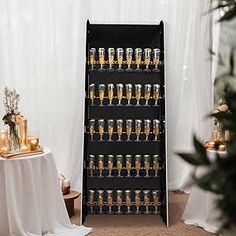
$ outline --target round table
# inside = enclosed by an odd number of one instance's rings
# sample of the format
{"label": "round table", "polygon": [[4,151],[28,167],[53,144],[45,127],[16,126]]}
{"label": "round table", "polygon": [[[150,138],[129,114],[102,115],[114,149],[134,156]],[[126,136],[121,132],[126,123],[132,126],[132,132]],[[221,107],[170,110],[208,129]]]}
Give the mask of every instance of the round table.
{"label": "round table", "polygon": [[91,229],[80,226],[71,225],[69,217],[67,213],[62,193],[60,187],[58,174],[55,162],[52,154],[50,150],[45,148],[43,154],[12,159],[4,159],[0,157],[0,236],[9,236],[48,235],[85,235],[91,231]]}

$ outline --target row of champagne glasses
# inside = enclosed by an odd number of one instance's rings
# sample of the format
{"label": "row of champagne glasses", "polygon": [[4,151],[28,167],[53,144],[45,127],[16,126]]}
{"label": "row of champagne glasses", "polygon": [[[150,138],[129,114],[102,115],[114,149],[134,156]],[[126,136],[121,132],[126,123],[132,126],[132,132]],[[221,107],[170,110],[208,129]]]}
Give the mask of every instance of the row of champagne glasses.
{"label": "row of champagne glasses", "polygon": [[126,176],[130,177],[131,175],[131,171],[135,169],[135,175],[133,175],[137,177],[140,176],[140,172],[141,170],[145,170],[145,176],[149,176],[150,174],[150,170],[153,169],[154,171],[154,176],[157,176],[160,166],[160,159],[159,155],[153,155],[151,158],[151,155],[134,155],[136,156],[128,155],[107,155],[106,159],[104,155],[89,155],[88,166],[89,172],[90,170],[90,175],[93,176],[94,175],[94,171],[96,168],[99,172],[99,176],[103,176],[104,172],[104,170],[108,170],[108,177],[115,176],[113,170],[116,170],[117,172],[116,176],[121,176],[122,170],[126,169]]}
{"label": "row of champagne glasses", "polygon": [[[99,208],[99,215],[104,213],[103,209],[104,205],[108,207],[108,214],[114,214],[112,213],[121,214],[123,213],[121,207],[126,206],[125,213],[129,214],[133,213],[137,214],[141,214],[140,207],[143,206],[145,207],[144,214],[148,214],[152,213],[154,214],[158,214],[158,206],[160,205],[159,198],[159,190],[134,190],[133,192],[130,190],[98,190],[97,193],[93,190],[88,190],[88,204],[91,214],[94,213],[94,207],[97,205]],[[152,212],[150,212],[150,206],[153,206]],[[115,211],[114,206],[117,206]]]}
{"label": "row of champagne glasses", "polygon": [[[151,124],[152,122],[152,132],[154,135],[154,141],[158,140],[159,131],[159,127],[160,121],[156,119],[155,119],[151,122],[151,120],[145,118],[144,123],[144,127],[145,141],[149,141],[149,136],[151,133]],[[143,121],[139,119],[134,120],[135,126],[135,130],[136,140],[133,141],[141,141],[140,136],[142,132],[142,125]],[[114,140],[112,139],[114,132],[115,122],[113,119],[109,119],[108,121],[107,119],[107,127],[109,137],[108,142],[112,142]],[[116,141],[121,142],[121,138],[123,133],[123,125],[124,121],[121,119],[117,119],[116,122],[116,131],[118,138]],[[100,137],[99,141],[104,141],[103,137],[105,132],[105,120],[103,119],[99,119],[98,122],[98,132]],[[133,124],[133,120],[131,119],[127,119],[126,122],[126,137],[127,135],[126,141],[131,141],[131,137]],[[89,119],[89,129],[91,140],[94,140],[94,135],[96,130],[95,127],[95,119],[91,119],[90,121]]]}
{"label": "row of champagne glasses", "polygon": [[[156,72],[160,71],[158,67],[160,63],[160,53],[161,53],[160,49],[156,48],[152,49],[150,48],[146,48],[143,50],[140,48],[135,48],[135,51],[131,48],[126,48],[125,51],[125,59],[127,60],[124,60],[124,49],[122,48],[117,48],[115,51],[115,48],[108,48],[107,51],[103,48],[99,48],[98,51],[98,59],[97,56],[97,52],[96,48],[90,48],[89,53],[89,64],[91,65],[90,69],[94,71],[94,66],[96,63],[100,64],[100,68],[98,70],[102,72],[106,70],[110,72],[112,72],[115,70],[114,67],[115,64],[118,64],[118,68],[116,69],[119,73],[124,71],[124,65],[127,65],[125,71],[130,72],[134,70],[131,67],[132,64],[135,64],[135,68],[134,71],[140,72],[141,70],[140,65],[144,64],[145,66],[145,70],[146,72],[150,72],[150,66],[151,64],[155,65],[155,67],[152,71]],[[110,66],[106,69],[104,68],[107,63]],[[133,59],[133,53],[135,57]],[[116,60],[115,62],[115,58],[116,56]]]}
{"label": "row of champagne glasses", "polygon": [[[135,90],[135,94],[134,98],[136,99],[136,106],[140,106],[140,101],[142,97],[142,85],[140,84],[135,84],[134,86]],[[110,83],[107,86],[107,96],[109,100],[109,102],[108,106],[113,106],[113,99],[115,98],[114,93],[114,84]],[[123,96],[124,85],[120,83],[116,85],[116,91],[118,102],[117,106],[122,106],[121,102],[124,97]],[[126,95],[125,99],[127,99],[127,103],[126,106],[131,106],[132,93],[133,85],[131,84],[125,84],[125,87]],[[151,97],[151,92],[152,88],[151,84],[145,84],[144,87],[144,92],[145,106],[149,106],[148,102]],[[106,88],[105,84],[99,84],[98,87],[98,95],[100,102],[100,106],[103,106],[103,101],[105,97]],[[160,97],[160,85],[158,84],[154,84],[153,87],[153,96],[152,96],[155,101],[155,106],[157,106],[158,101]],[[89,87],[89,97],[91,101],[91,105],[94,105],[94,99],[95,101],[96,96],[95,92],[96,88],[95,84],[90,84]]]}

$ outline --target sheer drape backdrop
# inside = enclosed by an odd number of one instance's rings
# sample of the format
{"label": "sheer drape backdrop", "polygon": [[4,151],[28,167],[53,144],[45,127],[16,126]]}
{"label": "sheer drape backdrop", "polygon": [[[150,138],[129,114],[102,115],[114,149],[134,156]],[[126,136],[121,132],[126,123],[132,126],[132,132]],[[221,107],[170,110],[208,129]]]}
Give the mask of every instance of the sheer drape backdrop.
{"label": "sheer drape backdrop", "polygon": [[[28,119],[31,129],[38,129],[42,144],[51,148],[54,154],[59,171],[70,177],[74,188],[81,190],[83,147],[83,118],[84,106],[85,32],[86,20],[90,19],[91,23],[131,23],[152,24],[163,19],[166,23],[166,54],[167,105],[169,176],[170,188],[179,188],[191,169],[172,153],[176,151],[190,150],[191,146],[191,136],[194,130],[203,138],[208,137],[210,125],[203,117],[211,110],[212,98],[211,64],[208,52],[211,43],[210,30],[210,17],[202,14],[209,8],[209,0],[138,0],[134,1],[130,0],[87,0],[42,0],[38,1],[24,0],[0,0],[0,98],[5,85],[17,89],[21,96],[20,109]],[[4,105],[0,104],[0,113],[3,114]]]}

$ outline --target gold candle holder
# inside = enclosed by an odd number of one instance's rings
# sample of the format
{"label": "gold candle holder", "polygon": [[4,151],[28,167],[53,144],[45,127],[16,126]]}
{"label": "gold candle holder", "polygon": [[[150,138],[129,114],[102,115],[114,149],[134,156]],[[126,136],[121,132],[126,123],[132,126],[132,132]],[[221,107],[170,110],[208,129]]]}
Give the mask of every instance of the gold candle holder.
{"label": "gold candle holder", "polygon": [[27,119],[23,118],[24,119],[21,119],[19,123],[20,133],[20,147],[22,151],[28,150],[27,143],[27,134],[28,130]]}
{"label": "gold candle holder", "polygon": [[33,151],[37,150],[39,146],[39,138],[35,136],[30,136],[28,137],[27,138],[27,142],[28,150]]}
{"label": "gold candle holder", "polygon": [[0,154],[8,154],[10,150],[9,142],[8,138],[8,134],[7,130],[1,130],[0,133]]}

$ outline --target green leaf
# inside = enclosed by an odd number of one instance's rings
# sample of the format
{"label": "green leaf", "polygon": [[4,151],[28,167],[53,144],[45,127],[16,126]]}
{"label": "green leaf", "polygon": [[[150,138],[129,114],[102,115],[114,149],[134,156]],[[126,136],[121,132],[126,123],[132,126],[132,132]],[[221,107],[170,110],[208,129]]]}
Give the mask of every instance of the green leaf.
{"label": "green leaf", "polygon": [[233,8],[229,10],[225,13],[223,17],[221,17],[219,21],[222,22],[222,21],[226,21],[230,20],[235,17],[236,17],[236,7],[233,7]]}
{"label": "green leaf", "polygon": [[194,134],[193,140],[196,151],[198,155],[197,155],[199,159],[201,159],[202,166],[203,165],[209,165],[210,163],[210,162],[207,156],[205,147],[198,141],[195,135]]}
{"label": "green leaf", "polygon": [[205,165],[202,161],[196,154],[182,153],[177,153],[177,155],[178,155],[184,160],[190,164],[197,166],[204,165]]}

